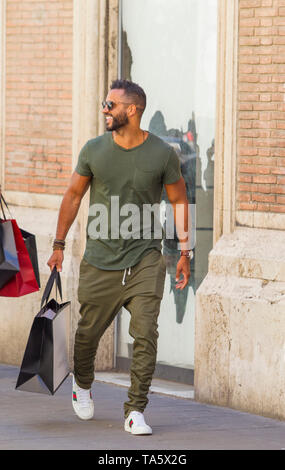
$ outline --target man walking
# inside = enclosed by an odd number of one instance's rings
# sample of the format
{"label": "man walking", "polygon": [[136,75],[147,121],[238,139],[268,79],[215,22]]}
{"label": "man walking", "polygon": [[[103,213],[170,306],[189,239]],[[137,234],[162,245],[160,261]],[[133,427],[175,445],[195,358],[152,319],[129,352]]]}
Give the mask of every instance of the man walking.
{"label": "man walking", "polygon": [[[185,235],[180,240],[182,248],[188,248],[188,205],[184,181],[181,175],[179,161],[174,149],[158,137],[140,128],[141,117],[146,106],[146,96],[141,87],[127,80],[114,80],[106,99],[102,104],[107,132],[87,142],[80,151],[78,162],[60,207],[55,241],[53,245],[53,253],[48,262],[49,267],[62,271],[64,240],[77,214],[82,198],[90,185],[90,208],[88,220],[86,249],[80,267],[78,294],[81,316],[76,333],[74,351],[73,407],[77,415],[83,420],[92,419],[94,412],[94,405],[91,394],[91,386],[94,379],[94,361],[100,338],[123,306],[131,313],[129,332],[134,339],[132,364],[130,372],[131,384],[128,393],[129,400],[124,404],[125,430],[133,434],[152,434],[151,427],[145,423],[143,413],[148,401],[147,396],[155,367],[157,348],[157,320],[164,288],[165,266],[161,250],[161,240],[154,237],[153,219],[146,236],[144,209],[160,202],[164,184],[170,202],[173,206],[176,229]],[[182,289],[187,285],[190,274],[190,250],[183,250],[177,266],[177,288]],[[104,207],[108,222],[97,236],[98,221],[95,217],[98,207]],[[131,237],[126,227],[126,216],[134,208],[138,209]],[[183,208],[183,214],[178,215],[178,205]]]}

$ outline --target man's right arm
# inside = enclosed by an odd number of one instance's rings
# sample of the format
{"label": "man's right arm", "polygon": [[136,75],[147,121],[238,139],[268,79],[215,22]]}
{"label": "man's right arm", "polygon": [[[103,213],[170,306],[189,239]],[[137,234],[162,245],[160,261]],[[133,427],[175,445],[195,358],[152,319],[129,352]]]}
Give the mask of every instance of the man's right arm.
{"label": "man's right arm", "polygon": [[[75,171],[72,176],[68,187],[65,193],[60,207],[57,225],[56,236],[56,240],[65,240],[68,232],[77,215],[80,205],[82,199],[89,187],[91,179],[89,176],[81,176]],[[62,271],[63,254],[63,250],[55,249],[47,263],[52,271],[55,265],[58,271]]]}

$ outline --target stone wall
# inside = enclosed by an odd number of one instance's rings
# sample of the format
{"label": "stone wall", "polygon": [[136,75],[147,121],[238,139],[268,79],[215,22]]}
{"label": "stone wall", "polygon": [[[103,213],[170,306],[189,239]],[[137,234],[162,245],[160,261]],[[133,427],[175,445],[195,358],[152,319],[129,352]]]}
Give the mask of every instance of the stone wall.
{"label": "stone wall", "polygon": [[284,46],[285,0],[220,0],[218,56],[217,125],[215,162],[214,237],[214,249],[210,252],[208,273],[197,291],[195,329],[195,396],[197,400],[285,420],[285,364],[284,360],[285,342],[285,254],[284,155],[285,134],[284,69],[285,50]]}
{"label": "stone wall", "polygon": [[285,233],[281,231],[246,228],[237,228],[233,234],[225,235],[217,242],[209,257],[209,271],[197,294],[195,349],[195,396],[197,400],[229,407],[279,419],[285,419],[285,306],[285,252],[280,252],[280,247],[285,246]]}
{"label": "stone wall", "polygon": [[[20,226],[36,235],[42,287],[40,292],[15,299],[0,297],[0,362],[17,365],[21,362],[32,321],[39,309],[42,293],[49,275],[49,269],[46,264],[51,253],[52,241],[55,235],[58,211],[72,171],[76,164],[80,150],[87,140],[99,134],[104,130],[100,104],[112,79],[117,77],[118,0],[98,0],[94,1],[70,0],[27,0],[21,1],[0,0],[0,183],[13,215]],[[75,330],[79,318],[77,296],[79,265],[85,248],[88,207],[88,193],[82,201],[79,213],[68,234],[62,276],[64,300],[71,300],[69,334],[70,367],[73,366],[73,346]],[[97,371],[114,367],[114,323],[102,336],[95,363]]]}

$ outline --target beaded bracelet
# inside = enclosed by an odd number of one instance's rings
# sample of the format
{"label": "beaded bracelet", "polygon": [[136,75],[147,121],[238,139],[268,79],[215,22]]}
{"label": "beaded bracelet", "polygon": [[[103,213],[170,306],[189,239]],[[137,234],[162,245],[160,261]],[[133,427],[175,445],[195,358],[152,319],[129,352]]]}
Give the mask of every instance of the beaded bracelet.
{"label": "beaded bracelet", "polygon": [[65,248],[65,242],[66,241],[62,240],[55,239],[53,243],[53,250],[64,250]]}

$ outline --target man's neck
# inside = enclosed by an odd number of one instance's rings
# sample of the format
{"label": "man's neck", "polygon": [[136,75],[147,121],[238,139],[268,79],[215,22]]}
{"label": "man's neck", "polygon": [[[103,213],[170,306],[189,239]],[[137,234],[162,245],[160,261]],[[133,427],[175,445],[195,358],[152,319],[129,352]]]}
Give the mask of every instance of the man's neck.
{"label": "man's neck", "polygon": [[139,128],[135,129],[127,129],[123,128],[112,132],[113,139],[115,142],[117,144],[124,148],[129,149],[137,146],[143,143],[146,138],[147,134],[148,133]]}

